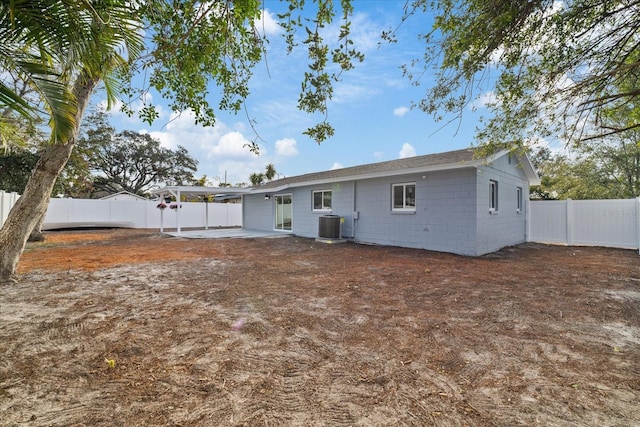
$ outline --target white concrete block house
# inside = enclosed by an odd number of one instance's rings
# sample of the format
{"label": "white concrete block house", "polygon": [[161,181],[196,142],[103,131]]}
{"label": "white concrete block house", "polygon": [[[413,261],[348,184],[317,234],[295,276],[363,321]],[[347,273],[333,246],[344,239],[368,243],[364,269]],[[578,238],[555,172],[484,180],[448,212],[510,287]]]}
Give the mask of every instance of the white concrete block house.
{"label": "white concrete block house", "polygon": [[527,240],[529,186],[539,184],[539,179],[528,157],[503,151],[486,158],[476,158],[472,148],[339,169],[279,179],[251,189],[250,194],[243,194],[243,228],[268,231],[276,230],[304,237],[318,238],[320,217],[330,214],[343,218],[340,230],[340,237],[357,242],[425,249],[472,256],[483,255]]}

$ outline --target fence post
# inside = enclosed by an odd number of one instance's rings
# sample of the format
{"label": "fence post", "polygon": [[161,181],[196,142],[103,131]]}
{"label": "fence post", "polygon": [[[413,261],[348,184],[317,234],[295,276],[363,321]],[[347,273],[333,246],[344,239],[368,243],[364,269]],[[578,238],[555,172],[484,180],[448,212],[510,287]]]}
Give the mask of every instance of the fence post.
{"label": "fence post", "polygon": [[566,199],[566,237],[567,245],[571,246],[573,243],[573,208],[572,199]]}

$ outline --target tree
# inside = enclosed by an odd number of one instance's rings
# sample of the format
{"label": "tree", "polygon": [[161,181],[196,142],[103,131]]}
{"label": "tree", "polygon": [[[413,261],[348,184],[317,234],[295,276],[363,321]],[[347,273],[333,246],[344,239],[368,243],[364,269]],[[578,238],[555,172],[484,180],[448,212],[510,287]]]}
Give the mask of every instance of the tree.
{"label": "tree", "polygon": [[630,132],[609,137],[607,143],[587,144],[583,145],[573,153],[572,157],[561,154],[553,154],[547,149],[540,150],[533,157],[536,168],[541,178],[541,184],[531,189],[531,198],[542,199],[598,199],[631,198],[640,196],[640,147],[636,139],[627,142],[622,138]]}
{"label": "tree", "polygon": [[190,156],[184,147],[179,147],[174,151],[160,146],[160,141],[153,138],[148,134],[142,134],[131,131],[124,131],[115,135],[111,145],[97,147],[93,152],[97,155],[89,160],[89,167],[98,174],[94,178],[94,190],[112,193],[124,190],[136,194],[143,195],[154,185],[160,184],[173,185],[191,185],[195,180],[193,173],[197,170],[197,161]]}
{"label": "tree", "polygon": [[252,186],[258,186],[264,183],[265,180],[270,181],[277,175],[277,172],[274,165],[270,163],[265,166],[265,171],[261,173],[252,173],[249,178],[249,180]]}
{"label": "tree", "polygon": [[275,167],[272,163],[269,163],[265,168],[264,177],[269,181],[273,180],[273,179],[277,174]]}
{"label": "tree", "polygon": [[261,185],[264,181],[265,177],[263,173],[253,173],[249,176],[249,180],[252,186],[257,186]]}
{"label": "tree", "polygon": [[91,126],[78,141],[78,148],[89,170],[93,172],[93,191],[112,193],[124,190],[136,194],[143,195],[155,184],[178,185],[190,185],[196,181],[194,174],[197,168],[197,161],[190,156],[185,148],[180,146],[175,150],[162,147],[159,141],[148,134],[126,131],[115,133],[115,129],[109,125],[107,112],[97,111],[87,118]]}
{"label": "tree", "polygon": [[[0,71],[14,70],[27,81],[42,88],[35,103],[21,98],[6,85],[0,83],[0,108],[7,107],[28,118],[43,106],[52,120],[51,142],[40,158],[22,196],[15,205],[0,232],[0,281],[11,280],[28,235],[45,212],[54,183],[72,153],[85,109],[94,90],[102,83],[106,88],[109,101],[114,101],[118,88],[125,99],[125,109],[133,101],[147,99],[144,95],[151,85],[165,98],[170,100],[173,111],[193,110],[197,122],[210,126],[215,120],[215,111],[209,103],[209,83],[214,81],[221,90],[219,108],[237,112],[248,95],[248,83],[252,68],[262,57],[264,40],[254,25],[260,15],[262,2],[258,0],[214,1],[186,0],[178,2],[155,0],[134,3],[124,0],[108,0],[97,2],[62,0],[17,0],[0,4]],[[314,19],[302,20],[300,14],[304,1],[289,0],[290,8],[280,18],[284,21],[285,35],[290,50],[298,43],[308,48],[309,70],[304,77],[298,107],[304,111],[326,113],[326,104],[332,95],[332,82],[339,78],[340,72],[352,68],[352,60],[362,60],[362,56],[351,46],[349,20],[352,9],[350,0],[341,0],[343,24],[337,42],[338,47],[331,51],[321,35],[321,29],[334,20],[338,6],[329,1],[319,1]],[[325,120],[306,132],[318,141],[331,135],[332,129]],[[153,106],[147,103],[141,111],[143,118],[151,121],[158,116]],[[148,78],[144,87],[132,87],[136,73],[143,71]],[[303,29],[308,37],[300,42],[295,36],[296,29]],[[326,68],[333,62],[339,66],[336,72],[330,74]],[[142,38],[143,34],[149,36],[144,44]],[[142,55],[143,45],[148,50]]]}
{"label": "tree", "polygon": [[38,160],[38,155],[30,150],[22,149],[13,149],[0,156],[0,188],[9,192],[15,192],[22,194],[26,186],[32,171]]}
{"label": "tree", "polygon": [[[466,107],[486,91],[493,91],[495,100],[490,106],[493,114],[478,131],[478,140],[495,148],[502,146],[517,147],[542,137],[558,137],[570,141],[582,141],[602,134],[583,124],[597,122],[604,109],[617,107],[638,100],[640,89],[637,84],[624,88],[619,82],[636,81],[639,68],[640,7],[637,1],[611,0],[578,0],[566,2],[547,0],[518,1],[506,0],[415,0],[407,4],[405,19],[420,12],[435,12],[434,25],[423,36],[427,48],[424,57],[404,67],[405,72],[416,84],[425,72],[436,69],[436,81],[418,104],[419,108],[442,119],[448,112],[459,118]],[[640,123],[637,119],[610,131],[617,132],[638,128]],[[384,34],[393,41],[392,31]]]}

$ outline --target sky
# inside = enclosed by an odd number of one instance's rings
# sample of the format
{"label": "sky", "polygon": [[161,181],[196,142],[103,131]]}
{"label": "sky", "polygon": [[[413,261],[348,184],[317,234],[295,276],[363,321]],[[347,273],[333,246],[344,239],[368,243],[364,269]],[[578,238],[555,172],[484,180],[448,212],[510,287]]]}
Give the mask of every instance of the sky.
{"label": "sky", "polygon": [[[152,127],[135,117],[129,118],[114,108],[111,112],[111,124],[118,130],[146,131],[168,148],[185,147],[198,162],[197,178],[207,175],[208,185],[248,183],[250,174],[263,171],[272,162],[280,178],[314,172],[465,148],[474,144],[474,134],[480,115],[489,114],[482,101],[491,93],[481,94],[474,107],[465,110],[461,120],[435,122],[431,116],[410,106],[422,99],[433,77],[426,74],[421,77],[422,85],[417,87],[402,76],[401,66],[422,55],[425,49],[416,35],[430,28],[430,16],[417,15],[399,27],[397,44],[379,43],[382,31],[397,27],[401,20],[403,1],[354,0],[355,11],[352,22],[354,44],[365,56],[364,62],[342,75],[342,80],[334,85],[334,96],[328,107],[328,121],[335,127],[335,135],[319,145],[302,133],[318,119],[296,109],[301,80],[306,68],[306,54],[303,48],[287,56],[275,15],[283,5],[280,1],[265,0],[262,26],[271,41],[267,48],[267,63],[263,62],[256,67],[250,86],[251,93],[246,102],[246,111],[235,115],[219,111],[216,126],[206,128],[195,124],[191,112],[171,113],[166,102],[151,92],[151,100],[162,114]],[[245,145],[259,137],[260,155],[251,153]],[[328,30],[327,35],[338,32],[339,22]],[[256,121],[252,129],[250,118]]]}

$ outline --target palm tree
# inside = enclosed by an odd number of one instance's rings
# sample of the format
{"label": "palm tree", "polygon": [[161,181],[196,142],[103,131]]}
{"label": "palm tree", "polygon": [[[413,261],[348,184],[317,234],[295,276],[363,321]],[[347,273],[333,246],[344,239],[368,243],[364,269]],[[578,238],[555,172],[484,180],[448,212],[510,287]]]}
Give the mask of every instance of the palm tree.
{"label": "palm tree", "polygon": [[272,163],[270,163],[266,166],[264,175],[267,180],[270,181],[275,177],[277,173],[275,167]]}
{"label": "palm tree", "polygon": [[3,42],[0,48],[0,69],[11,72],[31,85],[39,96],[39,102],[30,103],[20,97],[5,84],[0,85],[0,109],[9,108],[19,114],[28,117],[33,116],[42,106],[49,113],[52,129],[51,144],[44,150],[22,195],[11,211],[0,232],[0,282],[11,279],[27,239],[46,211],[50,194],[57,177],[69,158],[77,136],[80,122],[91,95],[100,82],[104,82],[109,100],[114,100],[116,92],[114,73],[130,59],[135,57],[142,49],[141,35],[133,23],[130,3],[124,0],[112,0],[101,2],[66,0],[61,1],[47,0],[34,1],[16,0],[0,4],[0,38]]}
{"label": "palm tree", "polygon": [[[108,58],[115,59],[113,53],[122,45],[126,46],[129,55],[140,51],[140,37],[131,22],[131,11],[124,0],[113,0],[96,4],[88,1],[62,0],[16,0],[0,4],[0,41],[0,69],[27,84],[38,96],[39,103],[30,102],[4,81],[0,81],[0,109],[7,112],[7,107],[25,118],[33,118],[41,108],[50,114],[53,142],[64,142],[73,134],[76,124],[77,100],[72,92],[72,79],[76,78],[81,69],[91,70],[90,75],[105,74],[104,69],[110,66]],[[0,119],[0,135],[6,135],[12,131],[9,121]],[[106,84],[109,95],[113,98],[113,85]]]}

